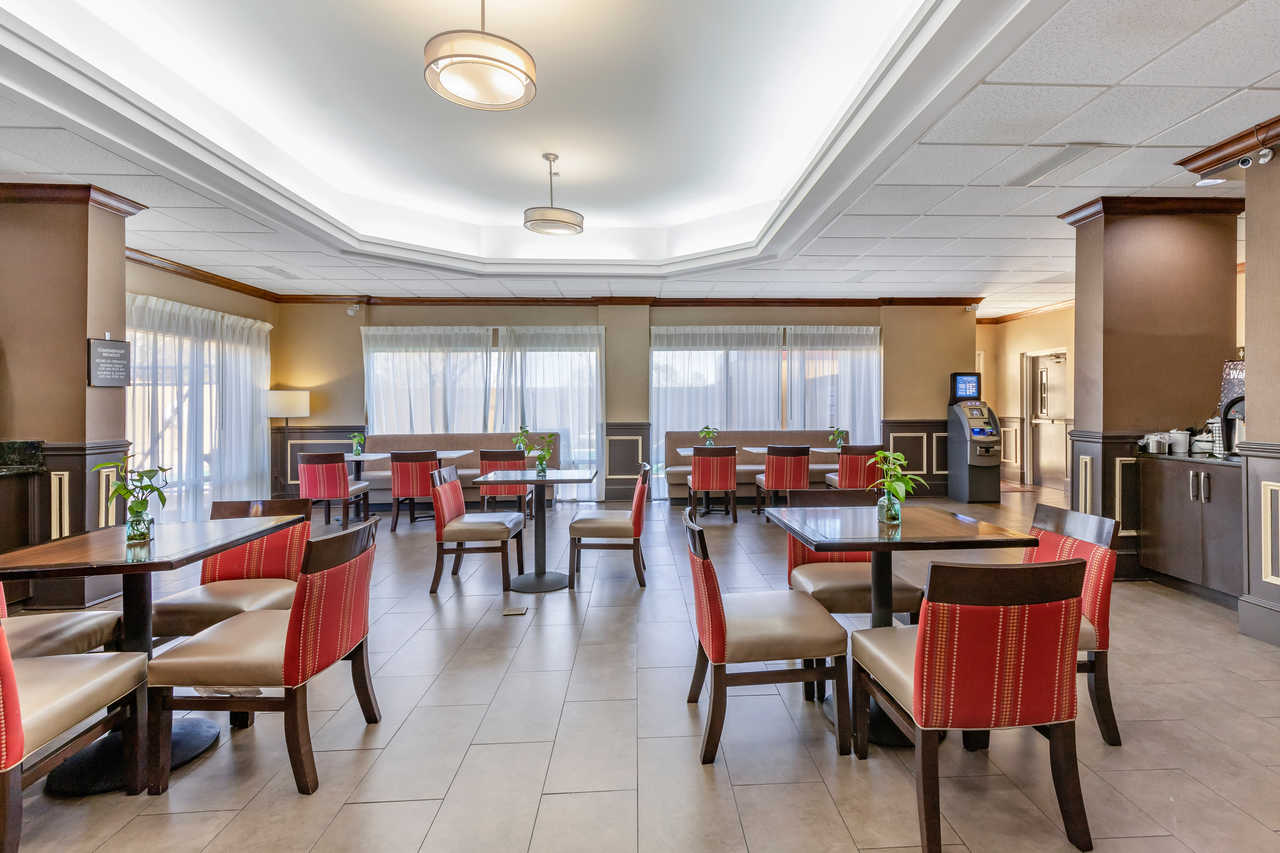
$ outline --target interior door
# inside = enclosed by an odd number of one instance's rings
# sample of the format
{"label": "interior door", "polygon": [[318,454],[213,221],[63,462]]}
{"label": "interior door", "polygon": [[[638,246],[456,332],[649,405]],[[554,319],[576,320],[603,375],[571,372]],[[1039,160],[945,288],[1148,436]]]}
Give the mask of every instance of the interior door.
{"label": "interior door", "polygon": [[1032,357],[1030,361],[1031,404],[1032,408],[1030,421],[1031,449],[1030,467],[1032,484],[1058,489],[1065,489],[1067,472],[1067,421],[1070,416],[1071,403],[1067,373],[1068,367],[1065,353]]}

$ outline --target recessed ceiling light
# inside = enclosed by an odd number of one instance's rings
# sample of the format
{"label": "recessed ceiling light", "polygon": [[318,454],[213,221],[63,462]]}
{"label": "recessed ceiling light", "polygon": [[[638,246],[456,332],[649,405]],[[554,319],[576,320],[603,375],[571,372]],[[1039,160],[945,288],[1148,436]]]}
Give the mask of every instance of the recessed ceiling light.
{"label": "recessed ceiling light", "polygon": [[582,214],[566,208],[556,207],[554,203],[554,187],[553,180],[558,174],[554,169],[554,163],[559,159],[556,153],[544,153],[542,158],[548,162],[549,200],[548,206],[531,207],[524,210],[524,227],[537,233],[549,235],[570,235],[582,233],[584,221]]}
{"label": "recessed ceiling light", "polygon": [[424,46],[425,78],[430,88],[449,101],[474,109],[487,110],[512,110],[528,104],[534,97],[536,89],[536,70],[533,58],[524,48],[512,41],[485,31],[485,1],[481,0],[481,30],[452,30],[437,34]]}
{"label": "recessed ceiling light", "polygon": [[1197,187],[1206,187],[1218,185],[1226,182],[1226,178],[1209,177],[1198,179],[1195,185]]}

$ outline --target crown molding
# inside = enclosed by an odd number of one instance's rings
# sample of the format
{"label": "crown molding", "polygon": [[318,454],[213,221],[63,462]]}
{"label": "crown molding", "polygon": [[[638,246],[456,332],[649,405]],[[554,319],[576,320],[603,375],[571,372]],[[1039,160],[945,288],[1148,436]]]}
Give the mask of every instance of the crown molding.
{"label": "crown molding", "polygon": [[1280,115],[1230,137],[1178,161],[1174,164],[1198,175],[1206,175],[1236,164],[1242,156],[1280,142]]}
{"label": "crown molding", "polygon": [[281,302],[280,295],[257,287],[135,249],[125,247],[125,260],[161,270],[220,288],[237,292],[270,302]]}
{"label": "crown molding", "polygon": [[1075,301],[1072,299],[1061,302],[1033,308],[994,317],[978,318],[977,323],[981,325],[990,325],[1003,324],[1027,317],[1042,314],[1054,312],[1074,307]]}
{"label": "crown molding", "polygon": [[1104,215],[1166,215],[1223,214],[1238,215],[1245,210],[1245,200],[1241,198],[1207,197],[1154,197],[1132,196],[1102,196],[1063,213],[1057,217],[1075,228]]}
{"label": "crown molding", "polygon": [[128,217],[147,209],[147,206],[110,191],[88,184],[0,183],[0,203],[82,204],[101,208],[124,217]]}

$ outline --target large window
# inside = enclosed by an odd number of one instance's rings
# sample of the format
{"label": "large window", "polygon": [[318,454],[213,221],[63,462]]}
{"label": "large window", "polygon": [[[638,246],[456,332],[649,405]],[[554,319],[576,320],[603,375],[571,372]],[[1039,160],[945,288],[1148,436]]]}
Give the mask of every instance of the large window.
{"label": "large window", "polygon": [[[524,423],[537,432],[556,432],[559,436],[561,466],[601,468],[603,440],[603,326],[537,327],[363,327],[368,430],[377,433],[514,432]],[[590,485],[559,488],[558,495],[571,499],[595,500],[603,496],[603,476]]]}
{"label": "large window", "polygon": [[665,463],[665,432],[691,430],[707,425],[730,430],[761,429],[823,429],[835,425],[848,429],[853,443],[878,443],[881,417],[881,359],[878,327],[679,326],[651,328],[650,412],[656,468],[653,480],[655,497],[666,497]]}
{"label": "large window", "polygon": [[132,345],[132,382],[126,393],[127,434],[137,467],[170,467],[165,513],[187,520],[207,519],[210,500],[269,498],[269,426],[265,404],[270,372],[269,335],[271,324],[148,296],[129,294],[127,298],[127,336]]}

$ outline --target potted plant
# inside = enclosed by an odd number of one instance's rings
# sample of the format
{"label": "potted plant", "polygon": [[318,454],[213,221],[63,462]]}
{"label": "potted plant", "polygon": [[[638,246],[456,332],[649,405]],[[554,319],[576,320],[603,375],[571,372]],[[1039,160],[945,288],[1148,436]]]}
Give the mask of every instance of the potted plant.
{"label": "potted plant", "polygon": [[555,446],[555,442],[557,437],[555,433],[549,433],[535,446],[535,466],[538,477],[545,477],[547,473],[547,467]]}
{"label": "potted plant", "polygon": [[866,488],[870,489],[881,488],[884,492],[877,504],[878,518],[883,523],[896,525],[901,523],[901,506],[907,495],[913,493],[917,485],[927,485],[923,479],[916,475],[905,472],[906,458],[902,453],[890,451],[877,451],[868,463],[878,468],[880,478]]}
{"label": "potted plant", "polygon": [[830,427],[831,432],[827,439],[837,447],[841,447],[846,444],[849,436],[849,431],[845,429],[834,426]]}
{"label": "potted plant", "polygon": [[364,434],[360,432],[353,432],[348,436],[352,443],[353,447],[353,454],[357,456],[362,455],[366,438]]}
{"label": "potted plant", "polygon": [[513,445],[522,451],[527,450],[530,442],[530,430],[527,425],[521,424],[517,433],[512,439]]}
{"label": "potted plant", "polygon": [[698,436],[704,440],[706,446],[714,446],[715,440],[720,429],[707,425],[698,430]]}
{"label": "potted plant", "polygon": [[166,474],[171,468],[159,467],[135,471],[130,466],[131,455],[125,455],[119,461],[103,463],[94,466],[93,471],[110,468],[117,469],[117,478],[107,499],[125,498],[127,508],[126,541],[130,543],[138,543],[151,541],[154,519],[149,512],[149,501],[152,496],[157,497],[162,508],[167,503],[163,490],[168,484]]}

